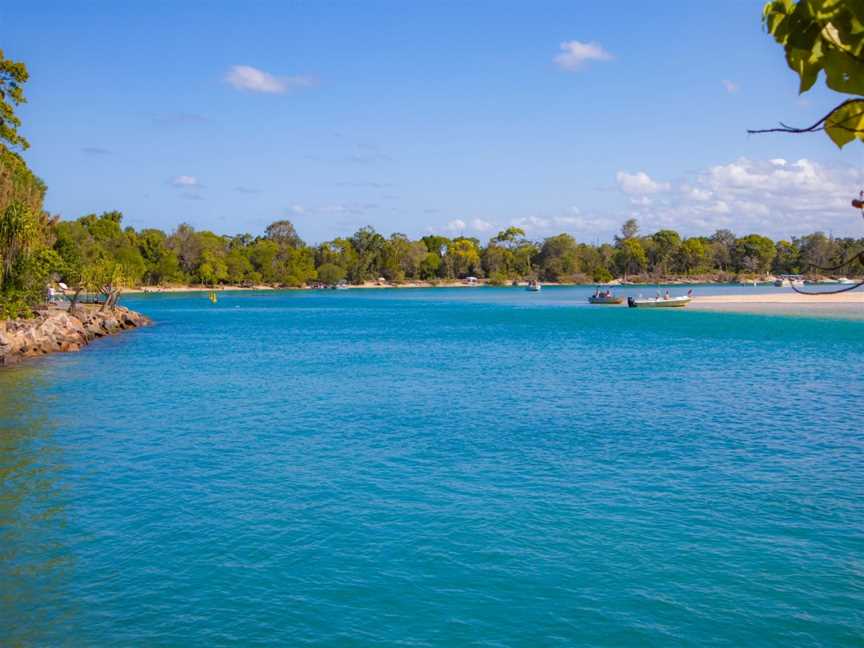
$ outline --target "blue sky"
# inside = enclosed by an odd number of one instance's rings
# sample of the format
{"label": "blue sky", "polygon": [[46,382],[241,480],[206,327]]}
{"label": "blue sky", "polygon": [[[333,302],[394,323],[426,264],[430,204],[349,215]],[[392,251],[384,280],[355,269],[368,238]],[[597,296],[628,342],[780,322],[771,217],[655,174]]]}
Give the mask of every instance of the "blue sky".
{"label": "blue sky", "polygon": [[854,144],[839,152],[822,134],[747,136],[747,127],[811,123],[839,100],[821,87],[799,98],[796,76],[786,67],[781,50],[761,29],[761,0],[590,3],[589,2],[150,2],[30,2],[0,7],[4,54],[27,63],[32,76],[20,115],[32,146],[25,158],[49,186],[46,208],[67,218],[110,209],[122,210],[129,225],[170,229],[181,222],[227,234],[262,231],[273,220],[289,217],[305,239],[315,243],[369,224],[384,232],[470,234],[484,239],[510,224],[522,225],[536,239],[566,230],[584,241],[608,240],[626,218],[636,216],[646,231],[669,226],[691,236],[722,227],[783,237],[821,229],[840,235],[864,236],[864,223],[847,204],[864,182],[864,148]]}

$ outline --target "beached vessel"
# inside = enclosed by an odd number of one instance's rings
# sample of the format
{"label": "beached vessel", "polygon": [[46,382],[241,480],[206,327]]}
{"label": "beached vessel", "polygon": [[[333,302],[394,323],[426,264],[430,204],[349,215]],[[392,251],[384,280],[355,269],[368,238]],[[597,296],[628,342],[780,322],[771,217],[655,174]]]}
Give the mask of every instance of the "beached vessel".
{"label": "beached vessel", "polygon": [[684,307],[692,301],[691,296],[678,296],[674,297],[637,298],[629,297],[627,301],[629,307],[634,308],[665,308]]}
{"label": "beached vessel", "polygon": [[784,274],[779,276],[774,282],[774,287],[800,287],[805,284],[803,276],[801,275]]}

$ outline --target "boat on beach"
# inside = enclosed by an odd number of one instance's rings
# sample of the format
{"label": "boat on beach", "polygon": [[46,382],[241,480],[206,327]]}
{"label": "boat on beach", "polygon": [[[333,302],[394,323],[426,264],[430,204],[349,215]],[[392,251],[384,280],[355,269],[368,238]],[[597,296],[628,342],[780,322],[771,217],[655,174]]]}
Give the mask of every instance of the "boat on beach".
{"label": "boat on beach", "polygon": [[806,284],[802,275],[782,274],[774,282],[774,287],[800,287]]}
{"label": "boat on beach", "polygon": [[666,296],[662,297],[658,296],[654,298],[632,297],[628,297],[627,303],[629,308],[669,308],[684,307],[692,301],[692,297],[686,295],[684,296]]}

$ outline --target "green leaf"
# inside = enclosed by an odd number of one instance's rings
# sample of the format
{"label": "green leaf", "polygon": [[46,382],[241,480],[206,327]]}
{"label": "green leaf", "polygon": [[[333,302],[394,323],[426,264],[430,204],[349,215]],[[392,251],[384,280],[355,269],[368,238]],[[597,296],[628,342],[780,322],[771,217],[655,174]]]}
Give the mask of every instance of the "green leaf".
{"label": "green leaf", "polygon": [[826,83],[830,89],[843,93],[858,95],[864,95],[864,63],[859,62],[849,54],[835,49],[829,49],[822,58],[822,62],[826,75]]}
{"label": "green leaf", "polygon": [[850,102],[840,106],[829,115],[825,123],[825,130],[834,143],[840,148],[856,139],[864,141],[864,99]]}

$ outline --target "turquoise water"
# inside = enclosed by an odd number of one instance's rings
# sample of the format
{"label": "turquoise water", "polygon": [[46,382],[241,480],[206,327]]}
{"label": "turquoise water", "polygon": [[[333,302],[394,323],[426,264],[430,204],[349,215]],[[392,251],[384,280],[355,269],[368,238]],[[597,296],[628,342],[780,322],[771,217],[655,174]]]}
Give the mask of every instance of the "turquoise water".
{"label": "turquoise water", "polygon": [[83,352],[46,358],[0,374],[0,644],[111,646],[323,645],[330,646],[661,646],[860,646],[864,640],[864,436],[862,429],[864,321],[583,307],[586,289],[564,288],[535,294],[513,289],[400,290],[223,294],[215,307],[199,294],[127,298],[125,303],[154,317],[157,326],[95,343]]}

